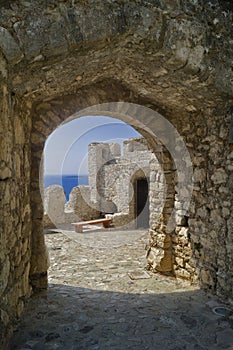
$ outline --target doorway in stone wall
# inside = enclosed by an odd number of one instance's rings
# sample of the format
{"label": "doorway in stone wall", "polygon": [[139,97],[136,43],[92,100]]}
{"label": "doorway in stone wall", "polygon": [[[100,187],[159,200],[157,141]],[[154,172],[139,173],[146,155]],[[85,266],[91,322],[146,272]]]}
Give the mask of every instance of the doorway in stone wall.
{"label": "doorway in stone wall", "polygon": [[[147,274],[143,270],[146,265],[146,256],[144,248],[148,241],[149,213],[148,187],[149,179],[149,163],[153,154],[149,149],[145,138],[130,125],[112,117],[101,116],[99,117],[90,115],[72,119],[70,122],[62,123],[60,127],[50,135],[49,140],[46,145],[42,164],[46,170],[57,169],[59,183],[48,186],[42,193],[45,205],[44,216],[44,227],[45,239],[50,258],[49,283],[75,284],[83,287],[100,288],[110,275],[111,270],[105,268],[99,276],[96,285],[88,272],[90,262],[94,266],[97,259],[100,266],[108,260],[118,272],[120,267],[117,261],[121,259],[122,252],[124,252],[123,265],[127,263],[126,257],[130,254],[133,265],[129,267],[129,271],[132,275],[136,265],[138,271],[148,278]],[[83,221],[88,222],[102,219],[106,215],[112,215],[112,221],[110,229],[103,229],[98,225],[91,224],[82,226],[82,232],[76,232],[71,223]],[[69,193],[66,187],[66,178],[72,176],[74,179],[75,172],[78,183]],[[88,176],[88,183],[79,185],[80,177]],[[137,213],[135,217],[134,200],[137,196]],[[137,194],[132,190],[135,183]],[[94,252],[93,258],[89,256],[90,251]],[[118,256],[116,263],[111,259]],[[40,175],[46,180],[46,173]],[[87,160],[86,167],[83,160]],[[83,169],[80,175],[79,169]],[[69,147],[65,144],[69,142]]]}
{"label": "doorway in stone wall", "polygon": [[148,228],[149,226],[149,197],[148,199],[149,187],[148,178],[144,177],[146,178],[142,178],[135,180],[134,187],[135,208],[136,224],[136,228]]}
{"label": "doorway in stone wall", "polygon": [[[150,197],[156,200],[153,202],[154,208],[150,213],[154,216],[149,220],[155,222],[160,216],[164,206],[167,209],[169,204],[169,211],[164,212],[164,217],[167,221],[171,215],[174,208],[174,185],[170,184],[173,175],[167,174],[170,168],[168,165],[169,159],[163,149],[163,143],[170,142],[166,144],[166,149],[171,153],[171,157],[174,161],[177,171],[181,171],[180,158],[180,154],[175,153],[174,143],[178,142],[182,145],[182,140],[169,122],[156,112],[142,106],[123,102],[105,104],[101,104],[78,111],[76,97],[69,96],[61,105],[58,110],[57,103],[49,104],[47,115],[42,104],[40,113],[38,108],[37,121],[34,125],[32,137],[33,142],[32,147],[32,157],[33,173],[31,186],[33,190],[31,199],[32,217],[32,230],[37,233],[33,237],[32,244],[31,279],[34,288],[41,285],[40,279],[47,276],[46,249],[45,250],[43,231],[43,205],[35,194],[37,194],[40,187],[39,179],[40,175],[39,173],[41,157],[39,150],[43,150],[44,136],[48,136],[49,131],[46,124],[43,130],[43,137],[41,137],[42,133],[41,126],[45,114],[51,119],[50,128],[54,128],[58,122],[70,121],[80,117],[95,116],[107,116],[113,118],[117,118],[130,125],[143,135],[155,157],[159,158],[159,164],[156,160],[149,164],[154,167],[150,177]],[[129,157],[132,152],[131,147],[137,152],[141,150],[130,146],[128,149]],[[174,133],[174,138],[166,138],[166,133],[170,134]],[[93,245],[93,239],[88,239],[91,245],[96,247],[98,240]],[[183,195],[182,200],[185,203],[189,201],[189,196],[185,199]],[[185,158],[189,159],[184,152],[182,159],[182,165]],[[168,196],[166,196],[166,188],[165,183],[168,183]],[[44,262],[38,267],[38,262],[39,258]],[[166,170],[163,175],[163,164],[166,164]],[[144,175],[137,173],[137,180]],[[139,153],[134,159],[140,159]],[[176,224],[171,220],[172,228]],[[126,195],[122,190],[122,197]],[[140,170],[136,166],[135,171]],[[146,170],[144,176],[148,176]],[[144,190],[145,192],[146,186],[144,183]],[[151,191],[153,191],[153,196],[151,196]],[[121,222],[124,217],[120,217]],[[179,195],[176,195],[177,201]],[[163,259],[163,254],[160,258]],[[131,185],[134,183],[130,181]],[[62,243],[59,247],[64,245]]]}
{"label": "doorway in stone wall", "polygon": [[[145,330],[140,320],[145,320],[146,328],[148,324],[148,306],[149,294],[161,293],[160,287],[163,280],[158,281],[158,277],[149,271],[145,271],[146,260],[145,244],[148,240],[148,233],[146,229],[137,241],[132,235],[132,229],[129,233],[130,245],[121,244],[120,248],[109,242],[109,235],[103,232],[98,237],[96,233],[89,236],[85,233],[81,235],[85,241],[85,245],[77,241],[77,234],[73,232],[73,237],[55,230],[46,235],[46,241],[50,255],[50,293],[52,301],[58,300],[58,305],[53,306],[49,299],[46,305],[54,307],[49,314],[51,329],[45,338],[46,342],[53,341],[60,345],[67,334],[66,339],[72,339],[70,330],[74,329],[76,343],[80,344],[80,348],[89,349],[99,349],[98,340],[111,349],[119,349],[119,338],[130,337],[132,341],[128,348],[134,348],[135,334],[139,334],[140,342],[142,333],[148,339],[147,327]],[[162,152],[162,147],[156,143],[156,139],[150,129],[151,114],[147,117],[145,111],[139,106],[124,105],[124,110],[129,107],[125,112],[120,114],[120,104],[107,105],[110,110],[108,114],[106,106],[100,106],[100,115],[119,116],[126,122],[137,128],[149,143],[155,156],[166,164],[166,171],[168,171],[168,159]],[[153,173],[149,175],[146,167],[141,168],[135,167],[135,177],[130,179],[130,186],[132,190],[135,183],[136,191],[131,195],[132,203],[136,203],[133,196],[137,197],[137,208],[138,214],[148,201],[148,184],[147,177],[150,176],[150,202],[152,197],[157,200],[163,198],[160,194],[164,180],[158,162],[150,159],[150,168]],[[34,255],[35,276],[34,280],[42,275],[37,273],[38,269],[38,261],[37,256],[40,251],[35,249],[38,245],[38,230],[33,238],[32,246]],[[169,279],[170,290],[166,281],[166,293],[173,293],[177,286],[173,279]],[[135,159],[140,159],[140,150],[129,143],[128,153],[132,155],[132,149],[138,152]],[[158,214],[155,209],[163,207],[163,202],[157,204],[151,212],[155,221]],[[91,114],[90,112],[97,114],[98,106],[94,110],[80,111],[80,117]],[[128,300],[132,302],[132,309],[136,311],[132,315],[132,319],[127,317],[129,313]],[[62,313],[57,322],[51,321],[50,314],[57,315],[60,309]],[[161,312],[154,303],[154,296],[152,296],[150,309]],[[170,185],[169,200],[170,209],[173,208],[173,200]],[[119,237],[121,232],[113,232],[112,238]],[[142,116],[147,125],[141,123],[137,116]],[[129,295],[129,300],[121,299],[124,294]],[[161,269],[165,266],[163,256],[160,252],[162,260]],[[43,243],[41,238],[39,248],[43,250]],[[136,333],[134,323],[136,319],[138,329]],[[97,341],[93,336],[94,330],[98,336]],[[39,210],[33,210],[34,219]],[[70,302],[64,308],[64,300]],[[39,202],[34,199],[35,209]],[[166,254],[166,269],[169,262]],[[167,324],[167,310],[164,318]],[[36,163],[36,151],[33,155]],[[138,221],[140,226],[146,223]],[[144,347],[144,343],[140,343],[140,348]],[[87,246],[86,241],[90,242],[91,246]],[[106,239],[103,243],[104,234],[106,234]],[[118,308],[118,304],[122,308],[122,312]],[[113,108],[118,113],[112,113]],[[138,319],[138,309],[141,311]],[[69,327],[64,327],[67,321]],[[145,309],[145,316],[141,313]],[[132,335],[128,332],[133,329]],[[142,307],[140,300],[144,301]],[[38,184],[33,182],[33,187]],[[103,153],[97,152],[97,156]],[[69,345],[65,348],[74,347]],[[126,192],[122,192],[123,197]],[[34,220],[34,225],[38,221]],[[43,314],[43,324],[45,319]],[[122,325],[122,329],[117,327]],[[183,287],[183,283],[179,287]]]}

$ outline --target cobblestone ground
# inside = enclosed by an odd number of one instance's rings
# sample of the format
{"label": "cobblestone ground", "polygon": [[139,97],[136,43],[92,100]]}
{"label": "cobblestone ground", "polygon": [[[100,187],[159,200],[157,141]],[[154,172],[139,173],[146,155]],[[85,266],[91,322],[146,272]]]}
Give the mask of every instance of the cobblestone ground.
{"label": "cobblestone ground", "polygon": [[13,335],[9,350],[48,350],[53,349],[80,350],[176,350],[233,349],[233,331],[232,326],[233,320],[229,317],[221,317],[213,313],[212,308],[219,305],[218,301],[184,281],[146,272],[145,247],[147,236],[143,231],[134,231],[120,232],[112,230],[101,231],[79,234],[69,231],[50,231],[45,235],[50,257],[51,264],[49,272],[49,290],[32,298],[27,306],[21,322]]}

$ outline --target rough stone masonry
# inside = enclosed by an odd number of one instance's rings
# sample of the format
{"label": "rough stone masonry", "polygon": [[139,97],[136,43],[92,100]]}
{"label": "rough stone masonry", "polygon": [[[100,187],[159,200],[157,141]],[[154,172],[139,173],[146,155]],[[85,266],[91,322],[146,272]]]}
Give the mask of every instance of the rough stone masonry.
{"label": "rough stone masonry", "polygon": [[[232,210],[233,190],[233,150],[229,138],[233,86],[232,53],[232,2],[223,0],[185,0],[114,0],[108,1],[94,0],[40,0],[36,2],[23,0],[8,1],[0,0],[0,160],[0,247],[0,347],[4,348],[16,320],[21,315],[25,302],[34,290],[47,287],[47,258],[43,233],[43,209],[39,186],[40,163],[46,138],[61,122],[66,121],[84,108],[98,104],[122,101],[139,104],[159,113],[169,120],[183,138],[190,153],[194,170],[194,190],[191,204],[186,217],[182,217],[182,203],[176,200],[176,178],[174,169],[174,183],[166,202],[166,212],[160,222],[151,223],[149,251],[151,262],[160,251],[164,254],[161,269],[169,263],[172,270],[178,266],[185,271],[194,268],[200,285],[225,298],[231,299],[233,290],[232,254],[233,216]],[[120,118],[138,129],[152,146],[156,142],[141,125],[157,126],[149,115],[133,115],[134,109],[132,105]],[[170,235],[166,233],[167,217],[175,204],[181,221]],[[192,256],[188,263],[185,259],[173,261],[174,252],[180,245],[176,243],[181,241],[183,251]],[[171,163],[165,146],[158,156],[171,173]],[[188,235],[182,229],[188,225]]]}

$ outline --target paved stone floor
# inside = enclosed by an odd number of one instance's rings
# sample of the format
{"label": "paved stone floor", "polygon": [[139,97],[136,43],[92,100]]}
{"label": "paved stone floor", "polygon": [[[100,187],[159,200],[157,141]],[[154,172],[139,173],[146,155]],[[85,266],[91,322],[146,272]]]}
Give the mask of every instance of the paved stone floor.
{"label": "paved stone floor", "polygon": [[146,272],[145,247],[148,235],[143,231],[129,231],[121,232],[113,230],[101,230],[79,234],[69,231],[60,232],[56,231],[48,231],[45,235],[50,257],[51,266],[49,272],[49,290],[32,298],[27,306],[21,322],[13,335],[9,350],[53,350],[127,350],[176,350],[233,349],[233,320],[229,317],[225,318],[214,314],[212,308],[219,304],[218,300],[206,294],[202,291],[184,281]]}

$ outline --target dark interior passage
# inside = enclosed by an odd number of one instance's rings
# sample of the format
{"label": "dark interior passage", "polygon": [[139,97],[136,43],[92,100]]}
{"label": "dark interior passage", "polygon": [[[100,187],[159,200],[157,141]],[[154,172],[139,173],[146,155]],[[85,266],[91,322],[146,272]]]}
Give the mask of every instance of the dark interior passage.
{"label": "dark interior passage", "polygon": [[135,210],[136,216],[137,228],[142,227],[149,227],[149,210],[148,189],[148,183],[147,178],[142,178],[135,181]]}

